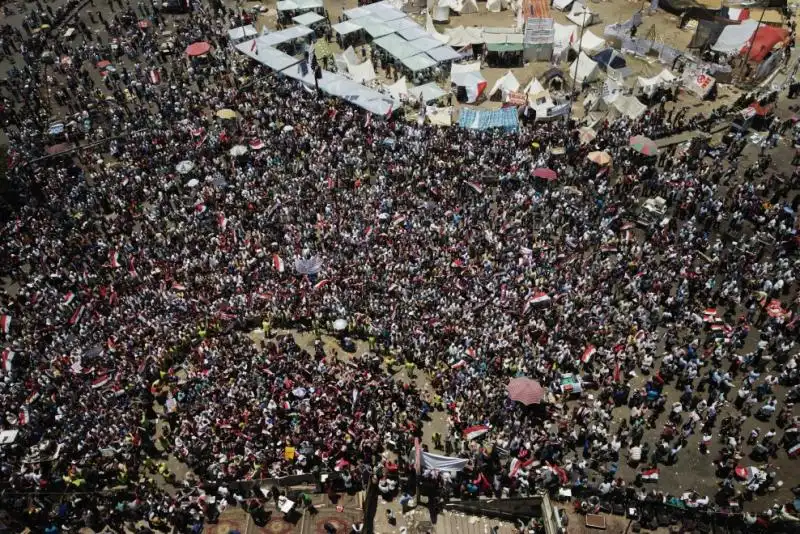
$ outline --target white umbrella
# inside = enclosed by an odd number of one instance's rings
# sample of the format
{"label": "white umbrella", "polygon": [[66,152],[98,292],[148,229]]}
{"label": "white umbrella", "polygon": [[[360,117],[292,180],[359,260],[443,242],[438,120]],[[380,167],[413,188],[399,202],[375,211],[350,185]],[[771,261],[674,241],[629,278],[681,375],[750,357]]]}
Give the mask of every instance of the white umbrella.
{"label": "white umbrella", "polygon": [[188,160],[184,160],[176,165],[176,171],[181,174],[186,174],[193,170],[195,166],[193,162]]}
{"label": "white umbrella", "polygon": [[306,389],[301,387],[297,387],[299,388],[296,388],[292,391],[293,395],[299,398],[304,398],[307,393]]}
{"label": "white umbrella", "polygon": [[290,125],[287,125],[283,127],[283,131],[286,132],[295,130],[294,129],[294,127]]}
{"label": "white umbrella", "polygon": [[336,320],[333,324],[333,326],[334,330],[338,331],[342,331],[346,329],[348,325],[347,321],[341,318]]}
{"label": "white umbrella", "polygon": [[229,154],[232,156],[240,156],[246,153],[247,151],[247,147],[243,145],[236,145],[230,149]]}
{"label": "white umbrella", "polygon": [[194,178],[187,182],[186,185],[187,187],[192,188],[197,187],[195,186],[199,185],[199,180],[195,178]]}

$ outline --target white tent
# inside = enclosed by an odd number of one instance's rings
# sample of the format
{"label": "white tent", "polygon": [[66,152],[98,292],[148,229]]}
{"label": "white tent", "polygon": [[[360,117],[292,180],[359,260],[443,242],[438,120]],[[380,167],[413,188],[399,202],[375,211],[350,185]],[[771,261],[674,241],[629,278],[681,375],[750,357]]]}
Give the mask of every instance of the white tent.
{"label": "white tent", "polygon": [[502,0],[487,0],[487,11],[495,13],[502,11],[503,7],[503,3]]}
{"label": "white tent", "polygon": [[553,3],[553,7],[561,11],[567,11],[572,4],[573,4],[574,0],[554,0]]}
{"label": "white tent", "polygon": [[446,44],[449,42],[450,38],[446,35],[439,33],[434,26],[432,17],[431,17],[430,13],[426,12],[426,27],[425,29],[430,35],[441,43]]}
{"label": "white tent", "polygon": [[539,82],[538,78],[534,77],[529,83],[524,90],[525,94],[534,95],[542,92],[546,90],[543,85]]}
{"label": "white tent", "polygon": [[375,79],[376,75],[371,59],[368,59],[361,64],[353,65],[348,64],[348,70],[353,80],[362,83],[368,82]]}
{"label": "white tent", "polygon": [[394,100],[401,101],[407,99],[409,93],[408,88],[407,81],[405,75],[398,80],[398,81],[391,85],[385,88],[387,90]]}
{"label": "white tent", "polygon": [[449,22],[450,16],[450,9],[446,4],[445,6],[439,5],[434,9],[433,14],[433,20],[437,22],[445,23]]}
{"label": "white tent", "polygon": [[651,78],[637,77],[636,83],[637,87],[640,92],[649,96],[652,96],[659,87],[668,87],[675,83],[677,79],[673,74],[666,69],[663,69],[659,74]]}
{"label": "white tent", "polygon": [[415,100],[427,103],[438,99],[448,94],[449,93],[442,89],[434,82],[430,82],[426,84],[409,88],[408,92]]}
{"label": "white tent", "polygon": [[622,115],[626,116],[631,119],[637,119],[642,116],[647,109],[648,108],[635,97],[626,95],[618,95],[613,101],[608,103],[611,106],[617,110]]}
{"label": "white tent", "polygon": [[452,64],[451,68],[450,77],[451,83],[458,83],[457,78],[461,75],[467,73],[480,73],[481,63],[480,61],[475,61],[470,63],[464,63],[460,64],[456,63]]}
{"label": "white tent", "polygon": [[578,41],[580,35],[578,27],[573,24],[560,24],[557,22],[553,22],[554,34],[554,44],[555,48],[560,50],[571,47],[573,43]]}
{"label": "white tent", "polygon": [[504,96],[509,92],[517,92],[520,87],[520,83],[510,70],[507,73],[497,80],[489,94],[488,97],[491,98],[499,91]]}
{"label": "white tent", "polygon": [[452,10],[460,14],[469,14],[478,12],[476,0],[440,0],[439,6],[447,6]]}
{"label": "white tent", "polygon": [[595,81],[599,77],[600,69],[597,63],[590,58],[585,52],[581,51],[578,58],[569,66],[569,74],[570,78],[579,83]]}
{"label": "white tent", "polygon": [[588,27],[596,22],[595,18],[596,18],[595,14],[582,4],[577,2],[572,5],[571,11],[566,17],[571,21],[582,28]]}
{"label": "white tent", "polygon": [[461,47],[476,44],[480,44],[485,43],[485,40],[480,29],[479,28],[459,26],[458,27],[445,30],[446,34],[449,38],[449,44],[454,47]]}
{"label": "white tent", "polygon": [[358,65],[360,63],[358,59],[355,51],[353,47],[349,46],[342,54],[344,60],[348,66],[354,65]]}
{"label": "white tent", "polygon": [[583,31],[582,41],[578,32],[572,46],[576,51],[580,48],[581,50],[585,51],[589,54],[593,55],[603,50],[608,46],[605,40],[597,36],[590,30],[584,28]]}
{"label": "white tent", "polygon": [[525,92],[528,96],[528,106],[533,109],[536,113],[537,118],[542,117],[546,117],[548,114],[548,110],[555,106],[555,104],[549,92],[542,85],[537,78],[533,78],[525,89]]}

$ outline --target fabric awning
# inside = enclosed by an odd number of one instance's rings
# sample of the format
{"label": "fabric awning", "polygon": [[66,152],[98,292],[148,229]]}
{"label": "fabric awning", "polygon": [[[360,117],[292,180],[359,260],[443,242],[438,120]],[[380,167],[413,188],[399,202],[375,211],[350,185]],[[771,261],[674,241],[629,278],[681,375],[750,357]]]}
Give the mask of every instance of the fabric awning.
{"label": "fabric awning", "polygon": [[346,21],[333,25],[332,28],[337,34],[342,35],[347,35],[358,31],[363,28],[359,25],[349,21]]}
{"label": "fabric awning", "polygon": [[293,21],[297,24],[305,26],[310,26],[325,20],[324,17],[316,13],[311,12],[307,12],[297,16],[293,17]]}
{"label": "fabric awning", "polygon": [[459,59],[460,55],[456,52],[449,46],[442,46],[428,51],[427,53],[431,58],[439,62],[449,61]]}
{"label": "fabric awning", "polygon": [[515,52],[522,51],[524,48],[521,43],[491,43],[487,45],[487,50],[491,52]]}
{"label": "fabric awning", "polygon": [[402,64],[407,68],[413,72],[419,71],[436,66],[438,63],[425,54],[419,54],[414,56],[408,57],[401,60]]}

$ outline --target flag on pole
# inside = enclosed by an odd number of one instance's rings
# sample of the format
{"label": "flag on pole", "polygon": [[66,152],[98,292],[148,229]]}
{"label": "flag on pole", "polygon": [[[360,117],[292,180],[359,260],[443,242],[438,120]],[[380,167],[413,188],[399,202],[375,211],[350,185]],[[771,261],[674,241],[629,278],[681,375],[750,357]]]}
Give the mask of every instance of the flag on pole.
{"label": "flag on pole", "polygon": [[139,276],[138,275],[135,269],[135,259],[132,255],[129,259],[128,264],[128,268],[129,274],[132,278],[136,278]]}
{"label": "flag on pole", "polygon": [[327,278],[316,283],[313,287],[314,290],[318,290],[323,288],[329,284],[329,280]]}
{"label": "flag on pole", "polygon": [[589,361],[596,352],[596,348],[592,345],[590,344],[588,345],[587,345],[583,353],[582,352],[581,361],[583,363],[588,363]]}
{"label": "flag on pole", "polygon": [[111,376],[104,374],[92,381],[92,389],[98,389],[102,388],[107,385],[111,382]]}
{"label": "flag on pole", "polygon": [[109,260],[111,268],[115,269],[120,267],[120,265],[118,259],[119,253],[117,249],[111,249],[109,252]]}
{"label": "flag on pole", "polygon": [[614,382],[620,382],[621,374],[621,368],[620,363],[621,362],[617,361],[615,367],[613,378]]}
{"label": "flag on pole", "polygon": [[473,440],[478,438],[489,432],[490,428],[486,425],[475,425],[465,429],[463,433],[464,438],[468,440]]}
{"label": "flag on pole", "polygon": [[69,291],[65,294],[65,295],[63,299],[63,304],[68,305],[74,300],[75,296],[73,292]]}
{"label": "flag on pole", "polygon": [[5,314],[0,316],[0,329],[5,335],[9,335],[12,318],[9,314]]}
{"label": "flag on pole", "polygon": [[29,410],[27,406],[21,406],[17,421],[19,425],[26,425],[30,422]]}
{"label": "flag on pole", "polygon": [[74,325],[78,323],[80,321],[85,309],[85,305],[80,305],[74,312],[69,321],[69,325]]}
{"label": "flag on pole", "polygon": [[273,257],[273,266],[275,270],[282,273],[285,269],[285,265],[284,261],[278,254],[274,254]]}
{"label": "flag on pole", "polygon": [[3,349],[1,360],[2,358],[2,369],[7,372],[11,372],[13,365],[13,360],[15,356],[15,352],[9,348]]}

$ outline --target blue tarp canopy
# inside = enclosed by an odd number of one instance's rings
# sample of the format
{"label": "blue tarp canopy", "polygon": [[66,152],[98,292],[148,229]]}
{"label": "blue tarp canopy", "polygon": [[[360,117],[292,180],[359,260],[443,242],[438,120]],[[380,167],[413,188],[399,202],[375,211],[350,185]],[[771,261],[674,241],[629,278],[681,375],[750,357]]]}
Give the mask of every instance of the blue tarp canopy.
{"label": "blue tarp canopy", "polygon": [[591,58],[598,63],[603,69],[610,68],[615,69],[621,69],[627,66],[625,58],[615,50],[612,48],[606,48]]}
{"label": "blue tarp canopy", "polygon": [[510,131],[517,130],[519,125],[517,108],[512,107],[495,110],[480,110],[465,108],[460,111],[459,120],[459,125],[466,128],[482,130],[493,128],[502,128]]}

